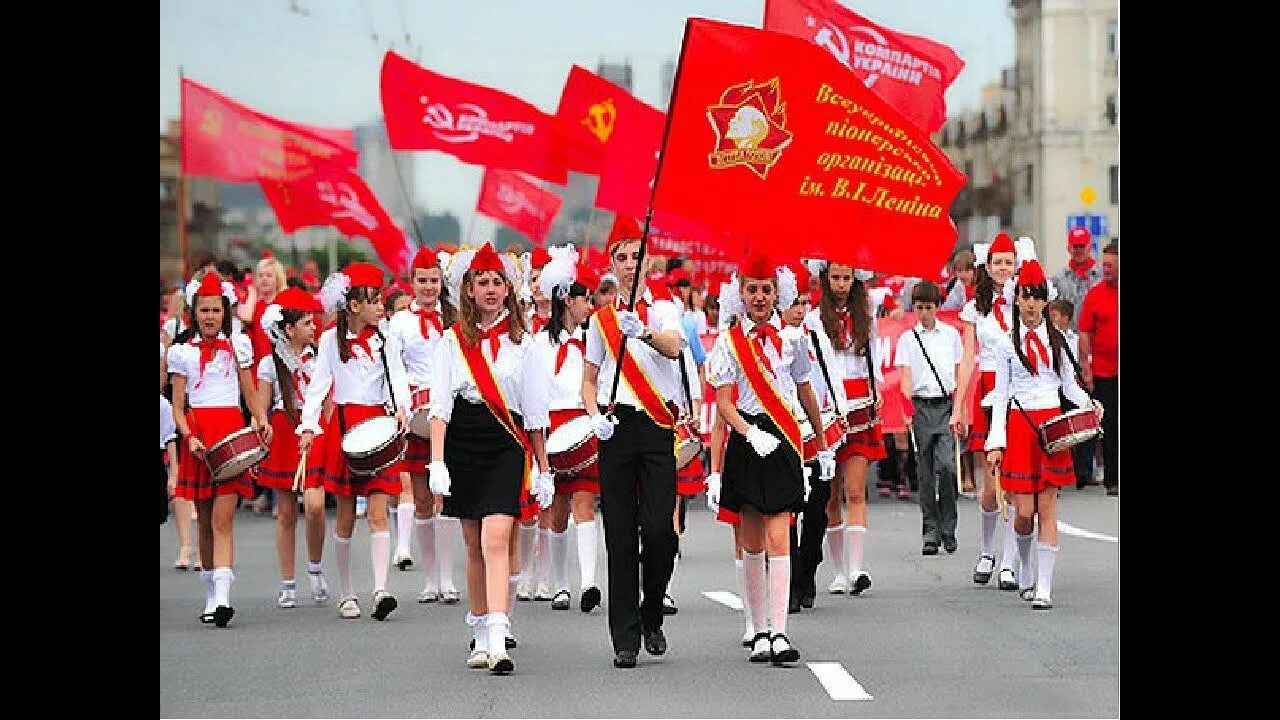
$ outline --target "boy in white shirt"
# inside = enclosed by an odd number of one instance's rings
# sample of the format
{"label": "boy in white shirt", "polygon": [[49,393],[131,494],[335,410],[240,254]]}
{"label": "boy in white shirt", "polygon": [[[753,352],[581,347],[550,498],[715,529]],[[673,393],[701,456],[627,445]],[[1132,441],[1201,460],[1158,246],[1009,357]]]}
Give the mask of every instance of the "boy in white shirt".
{"label": "boy in white shirt", "polygon": [[950,554],[957,550],[956,523],[955,435],[960,429],[950,425],[958,366],[963,356],[963,347],[960,333],[951,325],[937,322],[936,315],[942,299],[938,288],[933,282],[921,281],[912,290],[912,306],[919,320],[911,333],[899,337],[895,355],[895,365],[902,368],[901,381],[902,393],[913,401],[907,407],[915,442],[923,532],[922,555],[937,555],[940,543]]}

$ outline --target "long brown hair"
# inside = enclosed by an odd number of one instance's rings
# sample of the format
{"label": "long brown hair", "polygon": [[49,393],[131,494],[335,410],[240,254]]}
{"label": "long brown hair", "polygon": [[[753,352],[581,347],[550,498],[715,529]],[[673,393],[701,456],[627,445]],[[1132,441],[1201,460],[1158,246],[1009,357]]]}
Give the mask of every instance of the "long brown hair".
{"label": "long brown hair", "polygon": [[337,340],[340,361],[344,363],[349,361],[353,356],[349,344],[345,341],[349,328],[350,302],[357,300],[369,303],[380,289],[360,286],[349,288],[342,306],[338,311],[336,320]]}
{"label": "long brown hair", "polygon": [[[472,346],[480,340],[478,325],[480,314],[473,298],[468,295],[467,290],[474,280],[475,273],[469,269],[464,275],[460,293],[457,320],[455,326],[461,340]],[[509,312],[509,338],[517,345],[522,341],[525,330],[523,313],[520,311],[513,285],[503,272],[497,273],[508,286],[508,293],[503,304]]]}
{"label": "long brown hair", "polygon": [[995,291],[993,278],[988,274],[985,264],[976,266],[975,271],[975,286],[974,301],[977,312],[982,316],[986,316],[992,311],[994,300],[993,296]]}
{"label": "long brown hair", "polygon": [[[871,324],[868,293],[862,280],[855,275],[847,298],[843,306],[847,311],[853,322],[854,334],[852,348],[855,352],[864,352],[869,341]],[[821,297],[819,303],[820,318],[825,332],[837,351],[844,351],[851,348],[846,343],[842,327],[838,318],[838,312],[841,307],[831,289],[828,266],[820,274]]]}
{"label": "long brown hair", "polygon": [[[1061,358],[1066,347],[1066,340],[1062,334],[1053,324],[1048,316],[1048,305],[1042,311],[1042,320],[1045,324],[1050,341],[1051,364],[1054,372],[1061,375]],[[1023,345],[1020,341],[1020,309],[1014,309],[1011,336],[1016,354],[1022,364],[1029,372],[1034,374],[1023,349]],[[1028,286],[1033,296],[1039,299],[1048,301],[1048,289],[1046,284]],[[1018,288],[1019,294],[1024,289]]]}
{"label": "long brown hair", "polygon": [[[297,393],[296,388],[292,374],[273,347],[272,355],[285,413],[295,425],[300,421],[300,410],[297,406],[295,398]],[[307,313],[303,311],[284,309],[282,313],[282,319],[277,323],[282,335],[285,331],[286,326],[294,325]],[[347,343],[340,341],[340,347]]]}

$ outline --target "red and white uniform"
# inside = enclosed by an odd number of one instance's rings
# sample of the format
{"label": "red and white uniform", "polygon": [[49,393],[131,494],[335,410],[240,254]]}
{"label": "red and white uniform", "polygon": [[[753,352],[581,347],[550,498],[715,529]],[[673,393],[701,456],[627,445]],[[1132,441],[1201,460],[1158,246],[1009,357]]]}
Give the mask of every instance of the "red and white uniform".
{"label": "red and white uniform", "polygon": [[[420,305],[415,298],[409,307],[396,313],[388,324],[388,336],[394,336],[401,347],[403,362],[410,393],[430,387],[433,358],[436,346],[444,332],[443,319],[438,302],[435,309],[428,309]],[[429,441],[415,434],[409,433],[405,459],[408,471],[414,474],[425,474],[431,458]]]}
{"label": "red and white uniform", "polygon": [[972,422],[966,450],[983,452],[988,435],[990,422],[987,417],[992,407],[991,393],[995,383],[995,368],[1001,353],[1000,348],[1009,344],[1013,308],[1006,303],[1002,295],[997,291],[991,313],[984,316],[979,315],[974,300],[969,300],[958,315],[961,320],[974,324],[977,349],[979,374],[973,383],[974,389]]}
{"label": "red and white uniform", "polygon": [[[846,311],[839,311],[838,316],[846,341],[846,349],[840,352],[834,348],[822,324],[820,308],[815,307],[806,314],[804,324],[806,330],[814,330],[818,335],[832,381],[842,383],[843,397],[839,397],[841,407],[847,412],[849,402],[871,397],[866,354],[853,349],[853,324]],[[888,456],[884,448],[881,424],[877,424],[868,429],[845,436],[844,443],[837,449],[836,462],[842,463],[856,454],[870,461],[884,459]],[[882,391],[883,376],[880,368],[881,362],[877,349],[877,327],[873,316],[871,320],[868,342],[877,385],[877,398]],[[819,367],[813,374],[812,385],[822,407],[829,405],[828,391],[825,380]]]}
{"label": "red and white uniform", "polygon": [[[991,428],[985,444],[985,450],[1004,449],[1000,481],[1004,491],[1012,493],[1029,493],[1042,491],[1050,485],[1062,487],[1076,482],[1070,449],[1046,454],[1039,445],[1036,426],[1061,413],[1060,389],[1067,399],[1083,408],[1092,407],[1092,401],[1075,379],[1073,366],[1064,351],[1059,359],[1060,372],[1054,372],[1051,360],[1047,322],[1043,321],[1032,331],[1021,325],[1019,343],[1036,372],[1032,373],[1018,358],[1011,341],[997,345],[998,358],[995,363],[995,384],[991,396],[993,409]],[[1016,404],[1011,403],[1015,397],[1030,418],[1030,424]]]}
{"label": "red and white uniform", "polygon": [[[700,453],[691,462],[677,472],[677,496],[692,497],[704,491],[707,472]],[[685,371],[688,375],[689,398],[685,398],[685,392],[682,386],[677,404],[681,412],[691,411],[692,401],[703,401],[703,388],[698,376],[696,364],[689,346],[682,348],[682,358],[678,361],[684,363]],[[677,433],[677,443],[682,439]]]}
{"label": "red and white uniform", "polygon": [[[276,367],[274,354],[269,354],[258,361],[256,379],[272,389],[273,402],[270,420],[273,432],[270,453],[259,467],[259,483],[264,486],[280,490],[291,490],[300,457],[295,423],[286,411]],[[301,352],[297,368],[292,371],[292,379],[295,387],[294,408],[300,412],[304,406],[306,389],[314,372],[315,354],[310,346]],[[307,489],[322,487],[321,469],[324,463],[324,450],[325,436],[317,436],[308,455],[307,468],[303,486]]]}
{"label": "red and white uniform", "polygon": [[[571,332],[561,329],[558,345],[553,343],[545,330],[535,333],[526,353],[525,361],[529,366],[530,374],[525,381],[546,388],[548,415],[545,419],[525,416],[527,427],[536,422],[548,429],[548,437],[567,422],[586,414],[581,395],[581,385],[584,366],[585,332],[579,325]],[[557,474],[555,478],[556,493],[570,495],[575,492],[584,491],[599,494],[598,461],[571,475]]]}
{"label": "red and white uniform", "polygon": [[[344,340],[352,350],[349,361],[342,362],[339,352],[338,329],[334,327],[327,330],[320,337],[313,375],[305,393],[305,403],[297,434],[309,430],[318,435],[328,433],[324,447],[323,481],[326,491],[343,496],[366,496],[374,490],[394,495],[401,492],[400,472],[403,463],[395,463],[374,476],[352,476],[341,448],[342,436],[352,427],[367,418],[390,414],[388,410],[393,393],[396,407],[407,407],[410,398],[399,341],[392,335],[384,340],[369,326],[358,334],[349,332]],[[331,389],[336,408],[326,427],[320,427],[321,410]],[[390,377],[384,369],[380,350],[384,350]]]}
{"label": "red and white uniform", "polygon": [[[252,367],[252,344],[246,335],[233,333],[230,339],[221,333],[211,342],[206,342],[197,334],[187,343],[170,345],[167,357],[167,371],[185,376],[188,402],[187,423],[192,433],[199,437],[206,449],[246,426],[240,403],[239,369]],[[176,496],[187,500],[206,500],[217,496],[237,493],[246,499],[253,497],[253,488],[247,472],[239,477],[216,485],[212,483],[206,461],[193,457],[186,443],[179,442],[180,460]]]}

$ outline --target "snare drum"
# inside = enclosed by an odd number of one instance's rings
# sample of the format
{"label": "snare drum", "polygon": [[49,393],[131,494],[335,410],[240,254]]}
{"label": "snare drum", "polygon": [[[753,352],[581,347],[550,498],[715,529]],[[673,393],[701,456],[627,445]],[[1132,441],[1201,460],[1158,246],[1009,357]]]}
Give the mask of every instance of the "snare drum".
{"label": "snare drum", "polygon": [[847,434],[856,434],[873,427],[881,421],[876,415],[873,401],[869,396],[865,397],[851,398],[847,401],[849,408],[844,418]]}
{"label": "snare drum", "polygon": [[[823,433],[826,440],[828,449],[835,450],[846,433],[843,419],[834,410],[826,410],[821,413],[821,418],[823,425]],[[803,456],[803,463],[809,463],[816,459],[819,448],[816,436],[806,415],[800,421]]]}
{"label": "snare drum", "polygon": [[423,387],[413,391],[411,395],[409,428],[411,433],[425,440],[430,440],[429,406],[430,388]]}
{"label": "snare drum", "polygon": [[697,457],[701,451],[703,446],[696,420],[692,418],[684,417],[677,422],[674,429],[675,435],[675,453],[677,470],[683,469]]}
{"label": "snare drum", "polygon": [[1044,441],[1046,452],[1053,453],[1068,449],[1100,435],[1101,431],[1094,409],[1090,407],[1070,411],[1056,416],[1038,425],[1039,432]]}
{"label": "snare drum", "polygon": [[219,483],[238,477],[267,457],[269,449],[263,442],[258,432],[249,426],[232,433],[208,448],[205,454],[205,461],[208,466],[212,483]]}
{"label": "snare drum", "polygon": [[590,417],[585,414],[565,422],[550,433],[546,440],[546,451],[550,465],[557,474],[566,475],[573,475],[594,465],[598,457],[598,439],[593,429]]}
{"label": "snare drum", "polygon": [[351,427],[342,438],[341,448],[347,460],[348,467],[353,474],[364,476],[374,475],[403,458],[407,445],[407,438],[399,433],[398,424],[395,418],[390,416],[376,416],[362,421]]}

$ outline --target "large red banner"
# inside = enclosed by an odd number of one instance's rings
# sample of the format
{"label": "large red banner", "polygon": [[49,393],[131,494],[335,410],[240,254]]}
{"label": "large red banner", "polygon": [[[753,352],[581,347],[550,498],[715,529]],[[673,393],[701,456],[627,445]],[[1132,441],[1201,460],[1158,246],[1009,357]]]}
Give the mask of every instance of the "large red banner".
{"label": "large red banner", "polygon": [[878,24],[848,9],[835,0],[765,0],[764,28],[804,39],[824,49],[851,71],[873,91],[919,128],[929,132],[936,132],[946,120],[945,92],[966,65],[950,47],[924,37],[899,32]]}
{"label": "large red banner", "polygon": [[520,170],[558,185],[566,183],[565,148],[557,121],[531,104],[499,90],[445,76],[422,67],[392,51],[385,54],[381,72],[381,99],[390,145],[395,150],[435,150],[455,156],[461,161],[488,167]]}
{"label": "large red banner", "polygon": [[620,107],[627,107],[633,98],[625,89],[575,64],[571,69],[562,93],[556,115],[567,144],[566,151],[568,169],[587,174],[600,174],[604,151],[612,139]]}
{"label": "large red banner", "polygon": [[181,160],[183,174],[210,177],[232,182],[253,182],[262,177],[284,180],[293,177],[318,164],[334,164],[355,169],[357,162],[353,130],[317,127],[287,122],[252,109],[192,80],[183,78],[181,85]]}
{"label": "large red banner", "polygon": [[595,205],[643,219],[648,209],[666,120],[665,114],[627,94],[616,98],[617,115],[610,141],[604,148]]}
{"label": "large red banner", "polygon": [[526,235],[537,245],[542,245],[563,200],[554,193],[540,187],[513,171],[488,168],[485,173],[476,210]]}
{"label": "large red banner", "polygon": [[819,47],[787,35],[693,17],[687,23],[681,62],[672,101],[671,117],[653,207],[725,231],[758,247],[786,251],[795,256],[823,257],[857,267],[911,276],[932,277],[948,258],[958,235],[947,211],[965,180],[929,138]]}

